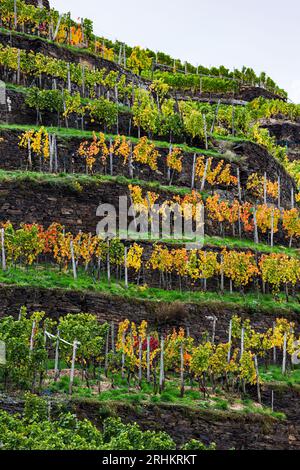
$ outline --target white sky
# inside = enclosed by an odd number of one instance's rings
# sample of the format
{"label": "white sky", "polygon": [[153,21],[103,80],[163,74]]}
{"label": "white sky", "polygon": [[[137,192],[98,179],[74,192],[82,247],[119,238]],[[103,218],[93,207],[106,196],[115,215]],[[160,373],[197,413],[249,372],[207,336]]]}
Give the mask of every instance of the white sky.
{"label": "white sky", "polygon": [[118,39],[132,45],[138,45],[167,53],[176,58],[205,66],[224,65],[229,68],[240,68],[244,65],[251,67],[258,73],[264,71],[276,81],[278,85],[286,89],[294,102],[300,103],[300,62],[299,58],[300,18],[300,0],[148,0],[50,0],[50,5],[62,12],[71,11],[73,18],[86,17],[93,20],[95,32],[113,40]]}

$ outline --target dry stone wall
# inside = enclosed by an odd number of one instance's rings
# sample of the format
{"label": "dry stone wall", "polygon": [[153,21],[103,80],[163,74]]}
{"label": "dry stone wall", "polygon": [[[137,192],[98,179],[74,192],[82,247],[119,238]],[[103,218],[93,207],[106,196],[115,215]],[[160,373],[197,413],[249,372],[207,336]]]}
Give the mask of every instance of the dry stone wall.
{"label": "dry stone wall", "polygon": [[212,317],[217,317],[216,332],[216,339],[225,342],[228,338],[229,322],[233,315],[237,314],[243,318],[249,318],[253,327],[260,331],[264,331],[272,326],[275,319],[284,317],[296,323],[296,332],[300,329],[299,315],[292,312],[288,313],[278,307],[277,311],[268,311],[253,307],[226,306],[217,300],[214,302],[197,304],[193,303],[179,304],[159,302],[122,297],[124,290],[120,291],[120,296],[112,296],[103,293],[56,289],[46,289],[30,287],[21,287],[0,285],[0,296],[1,300],[0,317],[11,315],[17,318],[21,306],[25,305],[29,312],[38,311],[45,311],[48,316],[57,320],[65,314],[90,313],[97,315],[100,322],[114,321],[116,325],[125,319],[139,323],[146,319],[152,326],[163,332],[169,332],[172,328],[189,327],[192,335],[199,339],[204,332],[212,332]]}

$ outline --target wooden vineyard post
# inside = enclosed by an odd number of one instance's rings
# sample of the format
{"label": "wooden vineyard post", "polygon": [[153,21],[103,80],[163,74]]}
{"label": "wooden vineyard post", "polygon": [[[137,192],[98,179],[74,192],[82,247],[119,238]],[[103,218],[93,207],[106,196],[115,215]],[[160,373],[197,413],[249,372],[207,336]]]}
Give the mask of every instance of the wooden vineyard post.
{"label": "wooden vineyard post", "polygon": [[[117,106],[117,113],[116,132],[118,136],[119,133],[119,107]],[[116,105],[118,105],[119,100],[118,91],[117,84],[115,87],[115,97]]]}
{"label": "wooden vineyard post", "polygon": [[71,76],[70,67],[70,63],[68,63],[67,66],[67,81],[68,91],[70,94],[72,90],[71,81]]}
{"label": "wooden vineyard post", "polygon": [[98,281],[101,281],[101,255],[99,255],[97,259],[97,275]]}
{"label": "wooden vineyard post", "polygon": [[239,238],[242,238],[242,230],[241,215],[241,208],[239,204],[238,211],[238,224]]}
{"label": "wooden vineyard post", "polygon": [[180,370],[180,395],[182,399],[184,396],[185,391],[184,382],[184,357],[183,344],[181,344],[180,347],[180,363],[181,361]]}
{"label": "wooden vineyard post", "polygon": [[264,173],[264,204],[267,204],[267,175],[268,174]]}
{"label": "wooden vineyard post", "polygon": [[123,53],[123,66],[125,69],[127,65],[126,52],[126,46],[124,42]]}
{"label": "wooden vineyard post", "polygon": [[244,351],[244,344],[245,334],[245,330],[246,329],[242,328],[241,335],[241,358],[243,357]]}
{"label": "wooden vineyard post", "polygon": [[109,341],[110,327],[108,327],[106,336],[105,351],[105,366],[104,364],[105,370],[105,375],[107,378],[108,374],[108,363],[109,345]]}
{"label": "wooden vineyard post", "polygon": [[219,98],[215,114],[214,115],[213,121],[211,129],[211,134],[213,134],[214,133],[215,125],[216,122],[218,117],[220,105],[221,104],[221,100]]}
{"label": "wooden vineyard post", "polygon": [[[240,359],[242,359],[244,354],[244,346],[245,334],[245,330],[246,329],[242,328],[241,335],[241,350]],[[246,388],[245,381],[246,380],[242,379],[242,386],[244,395],[246,392]]]}
{"label": "wooden vineyard post", "polygon": [[48,37],[51,42],[53,40],[54,32],[54,24],[52,19],[51,22],[49,26],[49,33]]}
{"label": "wooden vineyard post", "polygon": [[77,278],[77,271],[75,257],[74,253],[74,249],[73,240],[70,241],[70,246],[71,254],[72,264],[73,276],[76,281]]}
{"label": "wooden vineyard post", "polygon": [[[168,166],[167,175],[168,181],[170,185],[171,183],[171,170],[170,166]],[[172,145],[170,145],[169,150],[169,156],[172,152]]]}
{"label": "wooden vineyard post", "polygon": [[140,388],[141,388],[142,382],[142,341],[140,336],[139,339],[139,360],[138,377],[138,383]]}
{"label": "wooden vineyard post", "polygon": [[72,395],[74,379],[75,370],[75,366],[77,349],[80,344],[76,339],[73,344],[73,348],[72,361],[70,375],[69,394]]}
{"label": "wooden vineyard post", "polygon": [[86,66],[82,65],[82,95],[84,99],[85,96],[85,67]]}
{"label": "wooden vineyard post", "polygon": [[17,4],[17,0],[14,0],[14,27],[16,31],[17,29],[18,19]]}
{"label": "wooden vineyard post", "polygon": [[114,355],[115,353],[115,331],[114,322],[111,322],[111,350]]}
{"label": "wooden vineyard post", "polygon": [[238,189],[238,197],[240,203],[242,200],[241,182],[240,175],[240,170],[241,169],[237,168],[237,173]]}
{"label": "wooden vineyard post", "polygon": [[147,336],[147,382],[149,385],[151,381],[150,372],[151,374],[150,357],[150,336]]}
{"label": "wooden vineyard post", "polygon": [[160,393],[162,393],[164,389],[164,383],[165,379],[164,370],[164,339],[165,338],[161,337],[161,345],[160,364],[160,368],[159,385],[159,389]]}
{"label": "wooden vineyard post", "polygon": [[36,323],[37,322],[33,321],[32,326],[32,328],[30,340],[30,352],[32,352],[34,348],[34,339]]}
{"label": "wooden vineyard post", "polygon": [[291,191],[291,209],[294,209],[295,205],[294,193],[294,189],[292,186]]}
{"label": "wooden vineyard post", "polygon": [[121,65],[122,55],[122,44],[120,44],[119,52],[118,65]]}
{"label": "wooden vineyard post", "polygon": [[112,151],[113,147],[112,139],[110,139],[110,148],[109,152],[110,166],[110,175],[113,176],[113,149]]}
{"label": "wooden vineyard post", "polygon": [[53,136],[54,141],[53,145],[54,147],[53,152],[54,150],[54,172],[57,173],[58,173],[58,154],[57,141],[55,133]]}
{"label": "wooden vineyard post", "polygon": [[286,374],[286,370],[287,354],[287,334],[286,332],[284,336],[283,353],[282,371],[283,376],[284,375]]}
{"label": "wooden vineyard post", "polygon": [[20,82],[20,65],[21,53],[20,49],[18,49],[17,60],[17,83],[19,86]]}
{"label": "wooden vineyard post", "polygon": [[55,352],[55,379],[54,377],[55,382],[58,380],[59,376],[59,350],[60,332],[58,328],[57,331],[56,345]]}
{"label": "wooden vineyard post", "polygon": [[220,273],[221,278],[220,289],[222,294],[224,291],[224,271],[223,267],[224,259],[223,255],[221,255]]}
{"label": "wooden vineyard post", "polygon": [[107,253],[107,279],[109,286],[111,282],[111,272],[110,255],[110,243],[108,239],[107,244],[108,248]]}
{"label": "wooden vineyard post", "polygon": [[227,358],[229,364],[231,360],[231,355],[232,339],[232,320],[230,320],[229,328],[228,345],[229,343],[228,356]]}
{"label": "wooden vineyard post", "polygon": [[191,185],[191,189],[192,191],[195,187],[195,178],[196,162],[196,152],[193,157],[192,175]]}
{"label": "wooden vineyard post", "polygon": [[271,236],[270,243],[271,247],[274,247],[274,208],[272,209],[271,220]]}
{"label": "wooden vineyard post", "polygon": [[51,404],[51,400],[47,400],[47,416],[48,422],[51,422],[51,412],[52,408]]}
{"label": "wooden vineyard post", "polygon": [[4,271],[6,271],[6,261],[5,244],[5,230],[3,227],[1,230],[1,251],[2,269]]}
{"label": "wooden vineyard post", "polygon": [[204,128],[205,144],[205,149],[208,150],[208,141],[207,126],[206,116],[204,114],[203,116]]}
{"label": "wooden vineyard post", "polygon": [[58,163],[57,146],[56,135],[54,134],[49,134],[49,151],[50,155],[49,162],[49,172],[51,173],[55,172],[56,174],[58,170]]}
{"label": "wooden vineyard post", "polygon": [[51,173],[55,172],[56,174],[58,170],[58,161],[57,146],[56,135],[54,134],[49,134],[49,172]]}
{"label": "wooden vineyard post", "polygon": [[281,207],[281,179],[279,175],[278,177],[278,209],[282,208]]}
{"label": "wooden vineyard post", "polygon": [[[62,90],[62,94],[63,108],[65,114],[67,110],[66,103],[64,90]],[[65,124],[66,128],[69,128],[69,120],[67,114],[65,117]]]}
{"label": "wooden vineyard post", "polygon": [[213,320],[213,325],[212,338],[212,342],[213,346],[215,344],[216,328],[217,319],[214,315]]}
{"label": "wooden vineyard post", "polygon": [[236,107],[232,106],[232,136],[235,136],[235,108]]}
{"label": "wooden vineyard post", "polygon": [[133,176],[133,167],[132,162],[133,152],[132,143],[130,140],[130,153],[128,159],[129,176],[132,180]]}
{"label": "wooden vineyard post", "polygon": [[59,30],[62,18],[63,15],[60,15],[58,21],[53,37],[54,42],[55,41],[57,37]]}
{"label": "wooden vineyard post", "polygon": [[[277,362],[277,356],[276,347],[274,344],[273,351],[273,362],[275,366]],[[276,327],[275,323],[273,323],[273,336],[275,333],[275,327]]]}
{"label": "wooden vineyard post", "polygon": [[125,333],[123,330],[122,337],[122,367],[121,374],[123,380],[125,377],[125,351],[124,353],[125,345]]}
{"label": "wooden vineyard post", "polygon": [[258,403],[261,404],[262,402],[261,395],[260,384],[259,375],[258,360],[256,354],[254,358],[256,374],[257,388]]}
{"label": "wooden vineyard post", "polygon": [[255,207],[254,209],[253,217],[254,221],[254,243],[258,244],[259,242],[258,234],[257,217],[257,211]]}
{"label": "wooden vineyard post", "polygon": [[154,233],[154,222],[153,213],[152,209],[151,204],[148,193],[147,193],[146,197],[147,203],[149,214],[149,218],[151,226],[151,233]]}
{"label": "wooden vineyard post", "polygon": [[82,38],[82,42],[84,46],[85,44],[85,36],[84,25],[84,21],[82,17],[81,19],[81,24]]}
{"label": "wooden vineyard post", "polygon": [[[53,171],[53,155],[52,138],[52,134],[49,134],[49,172],[52,173]],[[41,171],[41,168],[40,169]]]}
{"label": "wooden vineyard post", "polygon": [[133,213],[129,214],[133,216],[133,221],[135,229],[136,232],[137,230],[137,226],[136,213],[134,204],[133,199],[131,193],[130,194],[130,203],[132,210],[132,212]]}
{"label": "wooden vineyard post", "polygon": [[28,136],[27,142],[28,152],[28,159],[29,167],[31,170],[32,166],[32,162],[31,145],[31,140]]}
{"label": "wooden vineyard post", "polygon": [[124,261],[125,277],[125,287],[127,290],[129,286],[128,279],[128,267],[127,263],[128,249],[129,248],[125,247],[124,252]]}
{"label": "wooden vineyard post", "polygon": [[208,168],[209,163],[209,159],[207,159],[205,165],[204,173],[203,176],[201,186],[201,191],[204,191],[206,180]]}

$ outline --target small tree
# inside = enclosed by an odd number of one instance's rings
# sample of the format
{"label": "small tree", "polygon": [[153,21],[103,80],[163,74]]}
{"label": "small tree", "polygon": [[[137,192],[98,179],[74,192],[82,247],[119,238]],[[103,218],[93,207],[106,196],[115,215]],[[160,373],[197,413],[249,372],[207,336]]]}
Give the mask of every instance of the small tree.
{"label": "small tree", "polygon": [[133,111],[133,115],[134,125],[138,127],[138,133],[140,138],[141,128],[145,130],[149,135],[156,133],[158,128],[159,122],[159,112],[155,103],[150,93],[146,90],[140,88],[135,91],[135,99],[132,111]]}
{"label": "small tree", "polygon": [[150,69],[152,61],[145,50],[138,46],[136,46],[132,51],[131,55],[128,60],[128,65],[131,70],[135,73],[139,75],[140,75],[143,70],[147,70]]}
{"label": "small tree", "polygon": [[[107,324],[100,325],[96,316],[89,314],[82,314],[74,315],[70,314],[60,320],[59,326],[60,336],[72,344],[76,340],[81,342],[77,350],[77,359],[85,371],[88,385],[88,371],[91,366],[94,366],[94,374],[96,367],[100,361],[104,351],[105,339],[108,326]],[[62,344],[61,347],[65,359],[70,358],[70,347]]]}

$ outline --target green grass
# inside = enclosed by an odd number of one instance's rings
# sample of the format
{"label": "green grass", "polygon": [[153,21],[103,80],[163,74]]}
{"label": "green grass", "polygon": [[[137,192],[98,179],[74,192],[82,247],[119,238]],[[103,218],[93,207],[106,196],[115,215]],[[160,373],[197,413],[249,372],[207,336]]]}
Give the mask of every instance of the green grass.
{"label": "green grass", "polygon": [[[283,253],[289,256],[294,257],[300,257],[300,248],[291,248],[279,245],[272,247],[269,245],[262,243],[257,244],[253,241],[249,239],[242,239],[230,237],[204,236],[206,237],[202,237],[190,239],[186,238],[180,239],[166,238],[162,238],[154,241],[164,243],[171,245],[176,245],[181,246],[188,243],[192,243],[199,242],[203,243],[203,246],[207,248],[213,247],[235,249],[248,249],[254,252],[263,253]],[[140,233],[138,239],[141,241],[145,241],[150,240],[146,233]],[[127,234],[130,240],[130,233]]]}
{"label": "green grass", "polygon": [[78,279],[74,280],[71,273],[60,273],[56,267],[49,265],[40,265],[26,269],[18,267],[16,268],[9,268],[6,272],[0,271],[0,283],[9,286],[16,286],[49,289],[56,289],[73,290],[83,292],[87,291],[112,296],[122,297],[126,299],[132,299],[149,301],[154,302],[163,302],[172,303],[176,301],[184,303],[192,303],[214,307],[231,309],[233,314],[242,308],[254,313],[258,311],[271,313],[281,317],[292,312],[300,313],[300,307],[299,303],[293,302],[286,303],[283,295],[279,301],[275,301],[271,295],[264,295],[256,293],[248,293],[244,295],[237,293],[224,292],[223,294],[216,292],[203,292],[199,291],[191,292],[182,292],[175,290],[167,291],[156,288],[150,288],[146,286],[138,286],[131,284],[127,290],[122,281],[112,281],[110,286],[104,278],[101,282],[95,280],[80,268],[78,274]]}
{"label": "green grass", "polygon": [[26,87],[10,83],[6,83],[6,89],[9,90],[14,91],[18,93],[26,94],[28,90]]}
{"label": "green grass", "polygon": [[242,411],[242,413],[247,414],[260,414],[268,416],[275,418],[279,420],[283,420],[286,419],[286,415],[284,413],[280,412],[272,411],[272,409],[271,408],[263,407],[257,407],[252,400],[248,399],[244,400],[239,401],[241,402],[244,407]]}
{"label": "green grass", "polygon": [[[160,394],[154,392],[152,384],[148,384],[144,379],[140,389],[132,378],[129,388],[126,379],[122,379],[120,374],[114,374],[114,388],[105,390],[103,384],[111,381],[110,375],[107,380],[101,376],[102,392],[99,394],[96,380],[90,380],[90,384],[94,388],[87,388],[86,384],[76,376],[73,389],[73,399],[92,399],[99,403],[114,404],[150,405],[152,404],[161,405],[180,406],[199,411],[211,410],[225,412],[230,412],[236,414],[259,414],[284,419],[283,413],[273,413],[272,410],[266,407],[257,407],[251,399],[242,400],[231,394],[227,394],[223,391],[218,391],[216,395],[204,399],[202,394],[197,388],[196,384],[186,389],[183,397],[180,396],[180,391],[178,378],[174,377],[170,377],[166,382],[164,391]],[[68,395],[69,391],[69,376],[63,376],[59,381],[48,384],[48,390],[55,394],[61,394]],[[233,409],[230,407],[235,404],[241,405],[241,408]]]}
{"label": "green grass", "polygon": [[[131,179],[121,176],[100,175],[72,174],[61,173],[57,175],[53,174],[18,170],[12,171],[0,170],[0,182],[26,182],[34,184],[49,184],[55,187],[60,187],[65,186],[75,191],[82,192],[83,187],[114,183],[126,186],[130,184],[137,185],[147,189],[155,190],[180,195],[185,195],[191,192],[190,188],[163,185],[158,182],[153,181],[149,182],[135,178]],[[205,198],[206,193],[202,193]]]}
{"label": "green grass", "polygon": [[[90,385],[96,388],[87,388],[85,383],[77,377],[74,379],[73,395],[72,400],[85,399],[93,399],[96,403],[109,404],[128,404],[136,406],[140,405],[145,406],[153,404],[160,405],[178,406],[200,411],[217,411],[230,413],[234,415],[239,414],[264,415],[283,420],[286,416],[282,413],[277,413],[266,407],[257,407],[251,399],[242,400],[231,394],[226,395],[225,391],[220,391],[215,395],[204,399],[202,393],[197,389],[197,385],[194,383],[192,388],[186,388],[183,398],[180,394],[179,382],[177,378],[170,378],[166,382],[164,391],[160,394],[154,392],[152,385],[142,381],[141,388],[137,387],[132,379],[130,388],[125,379],[122,380],[120,374],[114,374],[114,384],[115,388],[107,390],[103,390],[104,378],[101,376],[102,390],[99,395],[96,380],[90,380]],[[69,377],[65,376],[56,382],[49,383],[48,389],[54,394],[59,394],[68,395],[69,391]],[[231,409],[234,404],[241,405],[241,408]]]}
{"label": "green grass", "polygon": [[223,135],[219,135],[214,133],[209,135],[215,140],[222,141],[227,141],[235,143],[251,142],[251,140],[245,136],[241,136]]}
{"label": "green grass", "polygon": [[216,400],[216,406],[215,406],[207,401],[202,399],[201,394],[199,392],[192,390],[186,390],[185,395],[181,399],[179,389],[174,383],[170,384],[167,383],[165,389],[161,395],[157,394],[153,394],[153,389],[150,385],[144,384],[142,386],[142,391],[131,389],[129,392],[126,385],[116,389],[102,392],[98,397],[99,401],[104,402],[124,402],[144,404],[147,403],[164,404],[166,403],[176,405],[187,406],[191,408],[210,409],[221,409],[218,405],[218,400]]}
{"label": "green grass", "polygon": [[272,247],[264,243],[260,243],[256,244],[253,240],[242,239],[227,237],[214,237],[205,237],[205,244],[216,246],[234,248],[249,249],[253,251],[261,252],[266,253],[284,253],[290,256],[295,256],[299,257],[300,253],[300,249],[284,247],[279,245]]}
{"label": "green grass", "polygon": [[282,374],[282,367],[275,365],[271,365],[267,371],[262,367],[260,371],[260,375],[264,382],[271,383],[282,383],[286,384],[290,386],[296,385],[300,385],[300,367],[296,366],[294,370],[289,370],[286,374]]}

